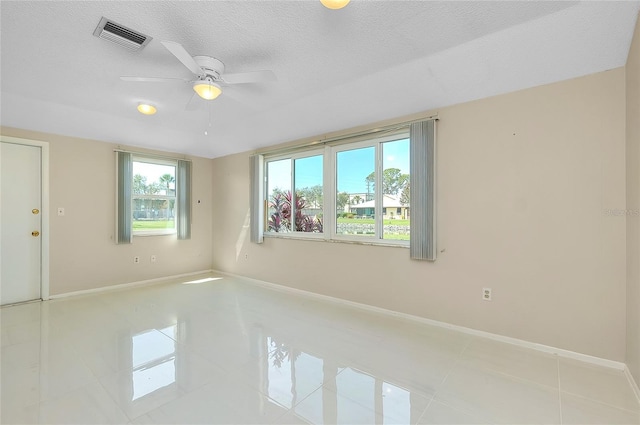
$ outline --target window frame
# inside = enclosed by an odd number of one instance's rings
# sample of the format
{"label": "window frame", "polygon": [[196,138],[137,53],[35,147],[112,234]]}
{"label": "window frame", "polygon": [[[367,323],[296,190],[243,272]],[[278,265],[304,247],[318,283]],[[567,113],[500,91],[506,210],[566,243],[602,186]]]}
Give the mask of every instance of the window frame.
{"label": "window frame", "polygon": [[[164,195],[159,195],[135,194],[133,190],[133,179],[136,177],[133,171],[131,176],[132,182],[131,199],[132,225],[131,231],[132,237],[165,236],[177,235],[178,227],[177,219],[179,206],[178,197],[178,160],[154,157],[152,154],[148,156],[140,153],[132,153],[132,167],[135,162],[174,167],[174,196]],[[174,210],[173,228],[142,230],[136,230],[133,226],[135,220],[133,216],[134,211],[134,199],[163,199],[167,201],[174,201]]]}
{"label": "window frame", "polygon": [[[268,236],[290,238],[290,237],[297,238],[326,239],[325,235],[326,231],[326,224],[324,220],[326,216],[326,199],[325,182],[326,172],[325,149],[316,149],[303,150],[290,153],[271,156],[265,156],[264,165],[264,198],[265,204],[264,231],[264,235]],[[270,162],[274,162],[289,159],[291,165],[290,184],[292,195],[292,199],[294,199],[295,187],[295,161],[299,159],[310,158],[308,157],[322,156],[323,164],[323,209],[323,232],[305,232],[294,230],[293,229],[287,232],[276,232],[268,230],[270,193],[268,193],[269,183],[268,170]],[[295,215],[295,209],[292,205],[292,215]]]}
{"label": "window frame", "polygon": [[[337,188],[337,156],[339,152],[374,147],[374,154],[375,188],[383,188],[383,144],[389,142],[410,139],[410,128],[408,124],[381,134],[372,133],[344,139],[329,143],[325,143],[323,149],[313,145],[306,148],[298,148],[289,152],[274,154],[264,153],[264,166],[263,171],[265,212],[264,217],[264,237],[322,240],[333,242],[353,243],[367,245],[376,245],[409,248],[411,240],[383,239],[384,217],[381,213],[383,202],[384,190],[376,190],[374,194],[375,205],[380,205],[380,212],[375,214],[375,237],[341,234],[337,233],[337,212],[336,208]],[[274,232],[268,230],[268,204],[270,195],[268,191],[268,162],[290,159],[291,163],[291,183],[292,193],[295,189],[295,160],[323,154],[323,233],[317,233],[293,231],[287,232]]]}

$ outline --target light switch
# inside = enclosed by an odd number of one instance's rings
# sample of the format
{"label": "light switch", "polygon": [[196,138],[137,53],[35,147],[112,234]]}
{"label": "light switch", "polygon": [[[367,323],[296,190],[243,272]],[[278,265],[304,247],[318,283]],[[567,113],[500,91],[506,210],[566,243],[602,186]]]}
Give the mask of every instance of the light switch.
{"label": "light switch", "polygon": [[65,214],[65,209],[62,207],[58,207],[57,211],[57,215],[60,216],[64,216]]}

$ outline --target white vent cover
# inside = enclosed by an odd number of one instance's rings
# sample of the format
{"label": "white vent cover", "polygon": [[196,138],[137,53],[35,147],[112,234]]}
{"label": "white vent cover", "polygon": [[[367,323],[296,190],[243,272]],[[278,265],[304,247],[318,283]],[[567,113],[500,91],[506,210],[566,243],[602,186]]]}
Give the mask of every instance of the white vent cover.
{"label": "white vent cover", "polygon": [[95,36],[112,42],[131,50],[139,50],[148,44],[152,38],[143,34],[132,30],[122,25],[116,23],[104,17],[102,17],[93,34]]}

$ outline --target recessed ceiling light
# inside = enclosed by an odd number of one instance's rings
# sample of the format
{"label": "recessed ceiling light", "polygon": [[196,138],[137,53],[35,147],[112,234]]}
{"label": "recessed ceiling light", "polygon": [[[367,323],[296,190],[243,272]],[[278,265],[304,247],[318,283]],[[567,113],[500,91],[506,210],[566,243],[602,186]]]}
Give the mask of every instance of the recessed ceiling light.
{"label": "recessed ceiling light", "polygon": [[340,9],[346,6],[350,1],[351,0],[320,0],[323,5],[328,8],[333,10]]}
{"label": "recessed ceiling light", "polygon": [[157,111],[156,107],[152,105],[143,103],[139,103],[137,107],[138,111],[143,114],[146,115],[154,115]]}

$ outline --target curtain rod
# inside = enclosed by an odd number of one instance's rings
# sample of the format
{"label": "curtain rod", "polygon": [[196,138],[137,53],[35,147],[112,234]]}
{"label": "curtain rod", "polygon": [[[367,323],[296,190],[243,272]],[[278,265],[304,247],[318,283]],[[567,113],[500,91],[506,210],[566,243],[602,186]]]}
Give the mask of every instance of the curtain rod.
{"label": "curtain rod", "polygon": [[181,160],[191,162],[193,161],[191,159],[175,157],[164,155],[149,153],[136,151],[132,151],[120,149],[114,149],[114,152],[120,152],[129,153],[135,155],[143,156],[151,158],[161,159],[168,160]]}
{"label": "curtain rod", "polygon": [[322,139],[317,140],[303,144],[283,147],[279,149],[274,149],[264,148],[256,151],[257,154],[276,154],[314,146],[323,146],[331,143],[368,135],[374,135],[401,129],[418,122],[433,120],[437,120],[439,119],[437,114],[428,116],[413,120],[401,122],[358,132],[345,134],[345,135]]}
{"label": "curtain rod", "polygon": [[320,143],[329,143],[349,138],[353,138],[370,134],[376,134],[382,132],[386,132],[400,129],[408,126],[414,123],[425,121],[434,120],[438,120],[438,114],[409,121],[406,121],[386,126],[378,127],[360,132],[347,134],[343,136],[337,136],[332,138],[322,139],[318,142],[315,142],[315,144]]}

